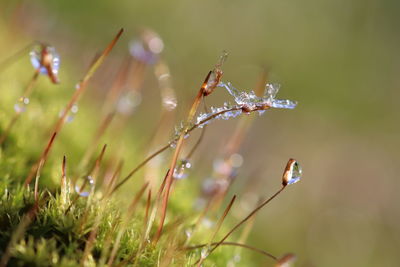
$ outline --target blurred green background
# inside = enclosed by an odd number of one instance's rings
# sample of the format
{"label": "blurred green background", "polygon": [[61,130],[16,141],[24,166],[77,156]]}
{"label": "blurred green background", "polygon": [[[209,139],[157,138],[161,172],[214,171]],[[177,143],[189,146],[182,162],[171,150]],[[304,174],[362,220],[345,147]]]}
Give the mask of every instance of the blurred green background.
{"label": "blurred green background", "polygon": [[[291,251],[298,255],[297,266],[398,266],[400,259],[400,201],[398,172],[399,148],[399,86],[398,73],[400,69],[400,2],[392,0],[288,0],[272,1],[216,0],[194,1],[175,0],[165,1],[70,1],[14,1],[0,0],[0,60],[5,58],[32,40],[47,41],[58,49],[62,59],[61,84],[57,89],[68,95],[72,92],[74,83],[80,79],[94,54],[103,48],[120,27],[125,28],[124,36],[112,54],[111,62],[121,62],[126,56],[129,42],[141,27],[148,27],[159,33],[166,45],[162,56],[169,65],[178,98],[181,120],[208,70],[212,68],[222,50],[227,50],[230,55],[224,67],[224,80],[232,82],[238,89],[253,89],[263,67],[270,69],[270,80],[283,84],[279,97],[296,100],[300,103],[295,110],[273,110],[257,118],[240,151],[245,160],[238,177],[238,185],[257,183],[256,193],[269,197],[278,187],[281,174],[288,158],[294,157],[302,164],[304,177],[301,182],[290,188],[258,215],[249,243],[278,255]],[[127,136],[138,146],[145,139],[138,128],[153,128],[157,121],[157,113],[152,121],[151,107],[160,103],[155,81],[149,78],[142,104]],[[211,158],[226,141],[236,121],[216,122],[210,128],[195,160],[204,168],[211,169]],[[213,95],[210,104],[222,103],[228,96],[223,92]],[[99,91],[107,88],[98,81],[107,81],[108,76],[96,78]],[[85,100],[97,99],[96,93],[85,94]],[[255,265],[263,264],[264,258],[257,258]],[[23,74],[23,82],[32,74]]]}

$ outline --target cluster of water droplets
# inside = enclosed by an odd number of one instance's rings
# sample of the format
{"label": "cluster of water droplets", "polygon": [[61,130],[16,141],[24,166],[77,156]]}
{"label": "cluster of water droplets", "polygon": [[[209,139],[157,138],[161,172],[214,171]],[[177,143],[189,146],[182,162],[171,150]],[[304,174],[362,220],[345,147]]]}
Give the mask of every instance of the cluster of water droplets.
{"label": "cluster of water droplets", "polygon": [[240,91],[234,87],[232,85],[230,82],[227,83],[221,82],[217,85],[220,87],[224,87],[229,93],[229,94],[233,96],[235,101],[238,105],[247,107],[250,111],[258,108],[267,106],[268,107],[276,108],[293,109],[297,106],[297,102],[289,100],[276,99],[276,96],[280,88],[280,84],[274,84],[266,83],[264,94],[261,98],[257,96],[254,91],[246,92]]}
{"label": "cluster of water droplets", "polygon": [[55,48],[51,46],[37,45],[36,44],[30,53],[30,58],[32,66],[36,69],[42,74],[48,75],[48,71],[46,67],[42,64],[43,57],[47,57],[45,59],[50,63],[50,67],[54,75],[57,75],[59,70],[60,64],[60,57],[58,53],[56,52]]}
{"label": "cluster of water droplets", "polygon": [[182,121],[178,124],[180,125],[175,126],[175,130],[174,135],[172,140],[169,144],[171,148],[175,148],[176,146],[177,141],[180,137],[182,133],[184,134],[184,138],[187,139],[190,135],[187,129],[191,128],[194,125],[191,123],[185,123]]}
{"label": "cluster of water droplets", "polygon": [[[208,124],[212,121],[216,119],[218,120],[220,119],[227,120],[231,118],[234,118],[238,116],[242,113],[242,111],[239,106],[235,106],[225,101],[224,106],[220,107],[211,107],[211,112],[205,113],[200,113],[196,119],[196,124],[197,124],[199,128],[203,128],[204,126]],[[211,118],[213,119],[208,119]]]}
{"label": "cluster of water droplets", "polygon": [[253,91],[247,92],[240,91],[234,87],[229,83],[219,82],[218,87],[224,87],[234,99],[236,105],[233,105],[226,101],[222,107],[212,107],[211,112],[205,113],[200,113],[196,119],[196,123],[200,129],[211,122],[211,121],[220,119],[227,120],[231,118],[234,118],[242,114],[243,112],[248,113],[252,111],[258,111],[260,115],[264,113],[267,108],[275,108],[294,109],[298,103],[296,101],[276,99],[276,96],[280,88],[280,84],[266,84],[264,96],[258,97]]}
{"label": "cluster of water droplets", "polygon": [[189,169],[193,166],[192,165],[189,160],[185,159],[182,159],[177,165],[174,170],[173,177],[174,179],[178,179],[178,180],[187,178]]}

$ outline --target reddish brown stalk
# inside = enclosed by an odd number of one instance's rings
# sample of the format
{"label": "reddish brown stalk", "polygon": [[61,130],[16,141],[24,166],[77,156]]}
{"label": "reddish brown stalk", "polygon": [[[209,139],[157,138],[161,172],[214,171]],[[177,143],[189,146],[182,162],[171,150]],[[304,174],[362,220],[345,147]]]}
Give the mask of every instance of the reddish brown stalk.
{"label": "reddish brown stalk", "polygon": [[[260,249],[244,244],[240,243],[232,242],[224,242],[219,245],[223,246],[221,245],[227,245],[245,248],[261,254],[266,256],[276,261],[279,259],[270,253]],[[191,250],[205,247],[209,244],[203,244],[199,245],[187,247],[186,246],[185,250]],[[212,246],[219,244],[219,242],[215,242],[210,244]]]}
{"label": "reddish brown stalk", "polygon": [[[96,71],[100,66],[111,51],[120,37],[123,32],[123,29],[121,29],[114,38],[111,42],[102,53],[99,58],[95,61],[86,74],[82,80],[78,83],[77,88],[63,112],[62,115],[56,123],[53,132],[60,132],[65,122],[67,116],[73,106],[79,99],[82,94],[86,89],[90,80]],[[33,167],[31,171],[27,177],[25,181],[25,185],[27,185],[32,181],[33,176],[36,171],[40,161],[38,161]],[[42,160],[46,161],[47,157]]]}
{"label": "reddish brown stalk", "polygon": [[146,206],[145,214],[144,219],[144,224],[145,226],[148,220],[149,213],[151,202],[151,188],[149,188],[147,197]]}
{"label": "reddish brown stalk", "polygon": [[[205,125],[201,130],[201,131],[200,135],[198,139],[190,151],[185,158],[185,159],[189,160],[193,155],[202,141],[204,137],[207,127],[207,125]],[[205,103],[205,102],[203,97],[204,109],[207,114],[208,112],[208,110]]]}
{"label": "reddish brown stalk", "polygon": [[62,167],[62,177],[66,177],[66,157],[64,154],[63,158]]}
{"label": "reddish brown stalk", "polygon": [[[222,224],[230,210],[236,198],[236,195],[234,195],[224,212],[222,216],[219,220],[216,227],[214,232],[208,244],[208,248],[216,236],[222,225]],[[201,257],[198,261],[198,262],[197,266],[200,267],[203,262],[206,258],[208,256],[203,257],[202,255]]]}
{"label": "reddish brown stalk", "polygon": [[117,179],[121,172],[123,165],[123,161],[120,161],[118,164],[116,169],[112,175],[110,181],[106,183],[105,184],[103,180],[103,186],[106,186],[105,193],[105,197],[109,197],[115,185],[115,183]]}
{"label": "reddish brown stalk", "polygon": [[250,214],[243,219],[230,230],[214,247],[210,250],[210,254],[220,245],[237,229],[247,221],[253,216],[262,208],[266,205],[282,192],[282,191],[287,187],[283,186],[273,195],[261,204],[254,209]]}
{"label": "reddish brown stalk", "polygon": [[38,185],[40,176],[41,168],[44,166],[45,160],[44,160],[47,156],[54,141],[57,134],[58,133],[54,132],[51,138],[42,155],[39,162],[39,166],[37,170],[35,182],[34,192],[34,196],[36,205],[37,205],[39,200],[38,195]]}
{"label": "reddish brown stalk", "polygon": [[106,113],[109,112],[115,108],[114,106],[117,102],[120,95],[124,88],[123,88],[126,83],[127,78],[129,70],[131,66],[131,58],[128,58],[122,63],[115,79],[111,87],[111,88],[105,98],[105,102],[103,108],[102,108]]}
{"label": "reddish brown stalk", "polygon": [[56,84],[59,83],[58,77],[57,76],[54,72],[51,65],[52,57],[52,55],[50,55],[47,49],[49,48],[46,45],[42,44],[41,57],[41,66],[45,67],[45,68],[50,79],[52,83]]}
{"label": "reddish brown stalk", "polygon": [[128,209],[128,214],[132,215],[139,201],[149,184],[150,183],[145,183],[138,192],[130,205]]}
{"label": "reddish brown stalk", "polygon": [[[161,236],[161,235],[166,215],[167,208],[170,190],[172,183],[173,179],[172,178],[179,155],[180,152],[183,146],[184,141],[184,137],[188,129],[187,125],[181,133],[178,140],[174,154],[171,161],[168,174],[166,178],[166,190],[164,193],[164,197],[162,201],[162,211],[159,226],[154,240],[156,244]],[[211,70],[206,77],[193,103],[186,121],[187,124],[192,121],[197,111],[199,105],[204,94],[209,79],[211,74]]]}
{"label": "reddish brown stalk", "polygon": [[105,103],[103,107],[103,111],[105,111],[102,121],[99,126],[79,165],[78,172],[84,169],[92,156],[101,138],[110,125],[110,124],[115,116],[115,112],[114,107],[118,98],[122,91],[123,85],[126,81],[127,71],[129,67],[130,63],[130,58],[122,64],[114,81],[105,99]]}
{"label": "reddish brown stalk", "polygon": [[[137,166],[120,182],[117,185],[113,191],[114,192],[130,179],[134,174],[138,171],[152,159],[169,148],[171,143],[177,141],[179,137],[174,139],[169,143],[164,146],[149,156]],[[214,114],[193,125],[193,126],[189,128],[184,132],[187,134],[191,132],[197,128],[201,125],[203,125],[207,122],[225,113],[234,111],[238,110],[242,110],[242,108],[240,107],[233,107],[233,108],[225,110],[222,111]],[[254,112],[260,110],[265,110],[269,108],[271,108],[267,106],[263,106],[265,107],[258,107],[255,109],[250,111],[250,112]]]}
{"label": "reddish brown stalk", "polygon": [[93,168],[90,174],[93,177],[94,181],[96,180],[98,172],[100,168],[100,165],[103,159],[107,146],[107,144],[104,144],[99,156],[96,160]]}
{"label": "reddish brown stalk", "polygon": [[96,132],[96,133],[84,155],[81,161],[81,165],[79,169],[81,169],[85,167],[92,156],[95,150],[95,149],[99,142],[101,137],[102,137],[109,126],[114,117],[115,113],[111,112],[104,118]]}
{"label": "reddish brown stalk", "polygon": [[[94,165],[92,169],[89,173],[88,176],[91,176],[94,182],[96,181],[98,172],[100,167],[101,162],[105,153],[107,146],[105,143],[99,155],[96,160]],[[68,207],[65,212],[65,215],[70,210],[74,203],[78,200],[79,196],[80,195],[76,195],[74,199],[73,199]],[[79,189],[79,193],[80,191],[81,193],[87,184],[88,180],[86,178]],[[83,217],[81,227],[86,218],[86,212],[85,215]],[[73,182],[76,183],[76,181]]]}

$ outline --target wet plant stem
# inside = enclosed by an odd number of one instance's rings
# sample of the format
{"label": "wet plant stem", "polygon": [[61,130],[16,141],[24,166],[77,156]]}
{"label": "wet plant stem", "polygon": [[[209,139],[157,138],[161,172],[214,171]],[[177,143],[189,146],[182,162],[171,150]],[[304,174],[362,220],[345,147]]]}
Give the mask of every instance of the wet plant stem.
{"label": "wet plant stem", "polygon": [[246,222],[253,216],[261,209],[276,197],[286,188],[286,186],[282,186],[277,192],[265,201],[258,206],[243,219],[232,228],[216,245],[210,250],[209,254],[210,254],[219,246],[235,231],[242,225]]}
{"label": "wet plant stem", "polygon": [[[70,100],[67,104],[62,114],[62,115],[56,123],[52,132],[56,132],[59,133],[65,123],[66,118],[73,106],[79,99],[82,94],[86,89],[89,81],[90,81],[94,74],[101,65],[105,59],[111,51],[119,39],[123,32],[123,29],[121,29],[114,38],[102,53],[91,66],[86,74],[83,79],[79,82],[75,91]],[[42,161],[46,162],[48,154],[46,154],[46,157],[39,159],[36,164],[34,164],[24,183],[26,187],[31,181],[38,168],[40,162]]]}

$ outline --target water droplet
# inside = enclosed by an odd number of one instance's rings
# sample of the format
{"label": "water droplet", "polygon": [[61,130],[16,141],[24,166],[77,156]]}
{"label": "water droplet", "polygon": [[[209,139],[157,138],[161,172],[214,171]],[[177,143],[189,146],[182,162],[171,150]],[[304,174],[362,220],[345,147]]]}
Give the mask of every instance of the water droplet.
{"label": "water droplet", "polygon": [[232,166],[232,167],[237,168],[241,167],[241,166],[243,163],[243,158],[240,154],[236,153],[230,156],[230,162]]}
{"label": "water droplet", "polygon": [[74,104],[71,108],[71,112],[76,114],[77,113],[79,109],[77,104]]}
{"label": "water droplet", "polygon": [[276,96],[280,89],[280,84],[273,84],[267,83],[265,87],[264,97],[267,98],[271,99],[275,99]]}
{"label": "water droplet", "polygon": [[[297,106],[297,102],[288,100],[281,100],[275,98],[280,88],[280,84],[266,84],[265,92],[263,97],[258,97],[253,91],[247,92],[242,92],[233,87],[231,83],[220,82],[218,86],[223,87],[227,90],[229,94],[233,96],[236,103],[241,107],[245,107],[249,112],[257,108],[264,107],[282,108],[289,109],[293,109]],[[259,110],[260,115],[264,113],[264,110]]]}
{"label": "water droplet", "polygon": [[141,103],[142,99],[141,95],[139,92],[135,91],[130,91],[124,95],[120,98],[117,104],[117,108],[116,108],[119,113],[126,115],[130,115],[137,106]]}
{"label": "water droplet", "polygon": [[170,111],[174,110],[177,106],[177,99],[173,96],[167,96],[163,98],[163,102],[162,103],[164,108],[168,110],[169,111]]}
{"label": "water droplet", "polygon": [[282,182],[282,183],[284,186],[296,183],[297,182],[301,179],[302,173],[302,169],[298,162],[296,160],[292,159],[290,159],[287,164],[283,175]]}
{"label": "water droplet", "polygon": [[176,179],[182,179],[187,178],[188,174],[188,170],[186,170],[191,168],[191,164],[188,160],[184,159],[186,160],[181,160],[181,161],[175,169],[174,171],[173,178]]}
{"label": "water droplet", "polygon": [[92,177],[90,175],[85,178],[87,179],[80,179],[76,182],[75,186],[75,190],[77,194],[83,197],[88,197],[94,189],[94,181]]}
{"label": "water droplet", "polygon": [[189,228],[185,229],[185,234],[188,240],[189,239],[192,237],[194,226],[190,226]]}
{"label": "water droplet", "polygon": [[42,63],[45,61],[49,64],[54,75],[57,75],[59,70],[60,64],[60,57],[56,51],[54,47],[50,46],[38,45],[36,45],[32,50],[30,53],[30,57],[31,63],[35,69],[39,69],[40,73],[44,74],[48,74],[47,69]]}
{"label": "water droplet", "polygon": [[21,97],[18,101],[14,106],[14,109],[16,113],[22,113],[26,111],[26,107],[30,102],[29,98],[25,97]]}
{"label": "water droplet", "polygon": [[176,148],[176,141],[171,141],[169,144],[171,148]]}
{"label": "water droplet", "polygon": [[210,247],[206,246],[202,248],[201,253],[201,258],[205,259],[209,254],[209,248]]}
{"label": "water droplet", "polygon": [[201,222],[204,227],[209,228],[213,227],[215,223],[211,220],[209,218],[205,217],[206,218],[203,218]]}
{"label": "water droplet", "polygon": [[138,60],[148,64],[152,64],[156,63],[158,59],[158,55],[162,52],[164,48],[164,44],[162,40],[157,33],[147,29],[141,33],[140,39],[136,39],[130,42],[129,49],[131,55]]}

